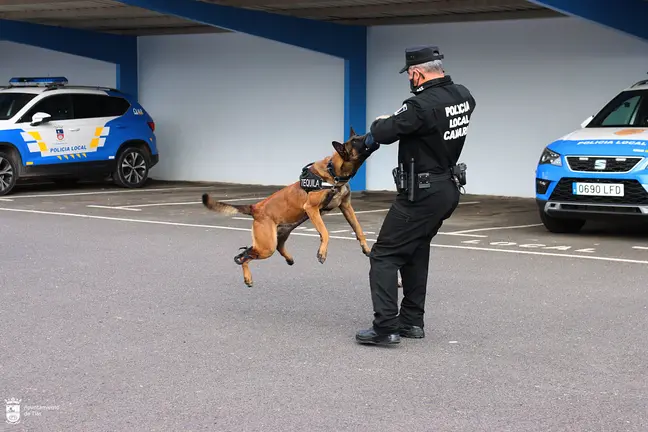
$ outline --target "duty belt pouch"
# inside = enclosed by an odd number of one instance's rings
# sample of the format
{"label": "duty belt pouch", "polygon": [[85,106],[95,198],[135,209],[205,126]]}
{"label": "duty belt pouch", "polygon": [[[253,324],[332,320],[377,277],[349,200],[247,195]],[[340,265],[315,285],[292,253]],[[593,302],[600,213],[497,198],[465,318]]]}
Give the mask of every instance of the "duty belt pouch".
{"label": "duty belt pouch", "polygon": [[402,193],[407,191],[407,174],[403,168],[402,162],[400,165],[392,170],[393,179],[398,193]]}
{"label": "duty belt pouch", "polygon": [[466,172],[467,166],[463,162],[452,167],[452,174],[455,179],[456,182],[461,186],[465,186],[467,181],[466,178]]}

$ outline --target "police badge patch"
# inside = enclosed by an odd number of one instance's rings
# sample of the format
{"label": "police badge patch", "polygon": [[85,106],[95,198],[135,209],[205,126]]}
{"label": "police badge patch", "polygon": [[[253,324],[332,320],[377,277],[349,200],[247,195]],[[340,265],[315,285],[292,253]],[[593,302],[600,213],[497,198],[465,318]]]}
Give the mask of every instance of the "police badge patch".
{"label": "police badge patch", "polygon": [[403,104],[394,114],[395,115],[399,115],[401,113],[406,111],[407,109],[407,104]]}

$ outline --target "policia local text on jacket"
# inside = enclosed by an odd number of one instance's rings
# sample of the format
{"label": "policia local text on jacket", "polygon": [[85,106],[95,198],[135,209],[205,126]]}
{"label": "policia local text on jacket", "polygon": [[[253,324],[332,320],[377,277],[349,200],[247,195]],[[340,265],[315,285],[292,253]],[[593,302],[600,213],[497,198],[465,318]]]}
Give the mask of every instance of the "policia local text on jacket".
{"label": "policia local text on jacket", "polygon": [[[374,315],[373,327],[356,333],[356,341],[363,343],[387,344],[400,342],[400,336],[424,338],[424,312],[431,240],[436,235],[444,220],[451,216],[459,203],[460,191],[452,172],[462,152],[471,116],[475,106],[475,100],[465,87],[454,83],[449,75],[427,81],[412,90],[415,95],[404,101],[403,105],[391,116],[373,121],[369,133],[377,144],[391,144],[399,140],[398,163],[405,172],[394,173],[398,194],[385,219],[370,255],[371,270],[369,275]],[[400,269],[404,297],[398,314],[398,273]],[[444,58],[433,46],[434,54],[431,58]],[[412,167],[416,174],[413,178],[408,175]],[[430,54],[421,56],[429,62]],[[413,195],[410,187],[414,183]]]}

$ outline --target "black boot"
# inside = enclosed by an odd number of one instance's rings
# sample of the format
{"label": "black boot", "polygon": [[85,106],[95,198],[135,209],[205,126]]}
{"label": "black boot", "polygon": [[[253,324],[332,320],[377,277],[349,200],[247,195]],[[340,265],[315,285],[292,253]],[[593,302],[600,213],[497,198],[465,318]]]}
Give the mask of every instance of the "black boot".
{"label": "black boot", "polygon": [[400,328],[399,333],[401,337],[410,338],[425,338],[425,333],[423,328],[417,326],[403,325]]}
{"label": "black boot", "polygon": [[356,341],[363,344],[388,345],[396,344],[400,343],[401,339],[398,333],[384,335],[380,335],[372,328],[364,330],[361,330],[356,333]]}

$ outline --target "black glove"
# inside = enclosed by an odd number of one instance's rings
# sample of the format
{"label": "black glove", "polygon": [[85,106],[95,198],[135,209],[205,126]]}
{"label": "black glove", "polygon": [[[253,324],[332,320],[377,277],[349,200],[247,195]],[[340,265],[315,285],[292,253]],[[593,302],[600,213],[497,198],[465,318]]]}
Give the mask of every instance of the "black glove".
{"label": "black glove", "polygon": [[377,151],[380,146],[380,144],[374,141],[373,135],[369,132],[365,135],[365,139],[364,143],[366,147],[366,148],[372,152]]}

